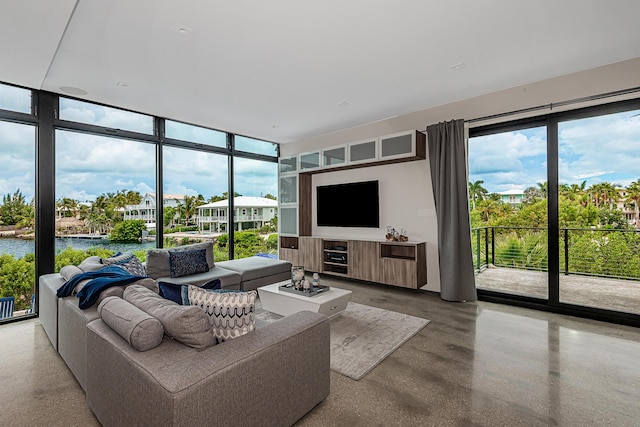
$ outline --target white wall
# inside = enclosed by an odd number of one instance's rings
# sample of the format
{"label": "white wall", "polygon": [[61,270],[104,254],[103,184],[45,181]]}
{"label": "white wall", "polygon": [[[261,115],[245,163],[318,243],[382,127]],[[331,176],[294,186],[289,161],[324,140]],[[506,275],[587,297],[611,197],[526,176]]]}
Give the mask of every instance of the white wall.
{"label": "white wall", "polygon": [[[385,240],[386,225],[394,226],[398,230],[405,228],[410,241],[423,241],[427,243],[427,285],[424,289],[440,292],[440,286],[437,247],[437,233],[434,202],[428,160],[410,162],[314,174],[312,181],[312,235],[317,237]],[[380,228],[318,227],[316,219],[316,186],[365,181],[379,180],[380,214]]]}
{"label": "white wall", "polygon": [[[449,104],[404,115],[280,146],[281,155],[285,156],[413,129],[424,131],[428,125],[454,119],[471,119],[582,98],[617,91],[640,87],[640,57],[605,66],[508,89]],[[434,207],[428,161],[399,164],[314,175],[313,186],[317,185],[369,179],[380,179],[383,197],[381,204],[381,226],[392,225],[398,228],[402,227],[408,230],[410,238],[428,241],[427,254],[429,288],[435,290],[440,288],[435,217],[417,217],[417,209],[427,209],[431,214]],[[554,112],[620,100],[640,97],[638,92],[611,98],[585,102],[581,104],[552,108]],[[333,235],[360,237],[369,232],[355,229],[339,232],[335,230],[321,230],[316,227],[312,230],[314,235]],[[496,120],[506,121],[524,117],[548,114],[549,109]],[[384,238],[384,228],[374,233]],[[472,124],[476,126],[490,123],[486,121]]]}

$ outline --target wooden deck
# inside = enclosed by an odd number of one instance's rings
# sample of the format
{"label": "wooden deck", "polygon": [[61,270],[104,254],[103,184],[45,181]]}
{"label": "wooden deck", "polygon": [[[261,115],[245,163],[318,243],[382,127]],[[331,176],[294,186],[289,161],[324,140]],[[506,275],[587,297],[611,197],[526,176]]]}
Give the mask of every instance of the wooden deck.
{"label": "wooden deck", "polygon": [[[560,275],[560,302],[630,313],[640,314],[640,281],[620,280],[586,276],[570,275]],[[522,295],[547,299],[547,273],[509,268],[500,268],[492,267],[476,274],[476,288],[505,292],[511,294]]]}

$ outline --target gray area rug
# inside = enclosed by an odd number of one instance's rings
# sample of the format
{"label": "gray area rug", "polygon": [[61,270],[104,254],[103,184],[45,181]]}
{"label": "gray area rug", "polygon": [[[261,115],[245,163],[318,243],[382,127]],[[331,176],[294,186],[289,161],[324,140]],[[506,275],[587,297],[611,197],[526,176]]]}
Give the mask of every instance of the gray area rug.
{"label": "gray area rug", "polygon": [[[417,333],[430,322],[429,320],[387,310],[355,303],[349,302],[345,311],[331,320],[331,370],[356,380],[360,379],[405,342]],[[265,321],[272,321],[282,317],[263,310],[257,300],[256,309],[256,318]]]}

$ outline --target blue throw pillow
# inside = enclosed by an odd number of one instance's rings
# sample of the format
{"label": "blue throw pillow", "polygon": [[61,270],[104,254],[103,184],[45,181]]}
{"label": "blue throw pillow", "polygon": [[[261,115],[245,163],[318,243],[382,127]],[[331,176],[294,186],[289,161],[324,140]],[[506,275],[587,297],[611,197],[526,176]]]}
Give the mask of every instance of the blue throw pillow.
{"label": "blue throw pillow", "polygon": [[170,277],[181,277],[205,272],[209,271],[209,266],[206,257],[206,249],[201,249],[199,250],[177,251],[169,251],[170,261]]}
{"label": "blue throw pillow", "polygon": [[[175,284],[167,282],[160,281],[158,283],[160,291],[160,296],[173,301],[179,304],[183,305],[182,293],[182,289],[188,287],[188,284]],[[220,279],[214,279],[208,282],[207,282],[201,286],[204,289],[212,290],[216,289],[220,289],[221,285]]]}

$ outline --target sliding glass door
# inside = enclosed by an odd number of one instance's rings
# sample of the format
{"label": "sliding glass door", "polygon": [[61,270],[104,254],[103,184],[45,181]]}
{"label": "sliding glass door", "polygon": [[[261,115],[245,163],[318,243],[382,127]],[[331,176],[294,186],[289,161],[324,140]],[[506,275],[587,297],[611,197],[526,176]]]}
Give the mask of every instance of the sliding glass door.
{"label": "sliding glass door", "polygon": [[475,268],[477,272],[476,283],[479,289],[542,299],[548,299],[547,217],[547,146],[545,126],[526,125],[516,127],[496,133],[480,134],[469,139],[469,188]]}
{"label": "sliding glass door", "polygon": [[558,122],[559,184],[559,224],[560,255],[559,302],[616,311],[640,314],[640,222],[638,205],[640,201],[640,109]]}
{"label": "sliding glass door", "polygon": [[469,141],[469,206],[471,214],[476,283],[480,297],[508,300],[532,306],[546,306],[560,312],[636,324],[640,322],[640,99],[549,115],[539,118],[471,129]]}

